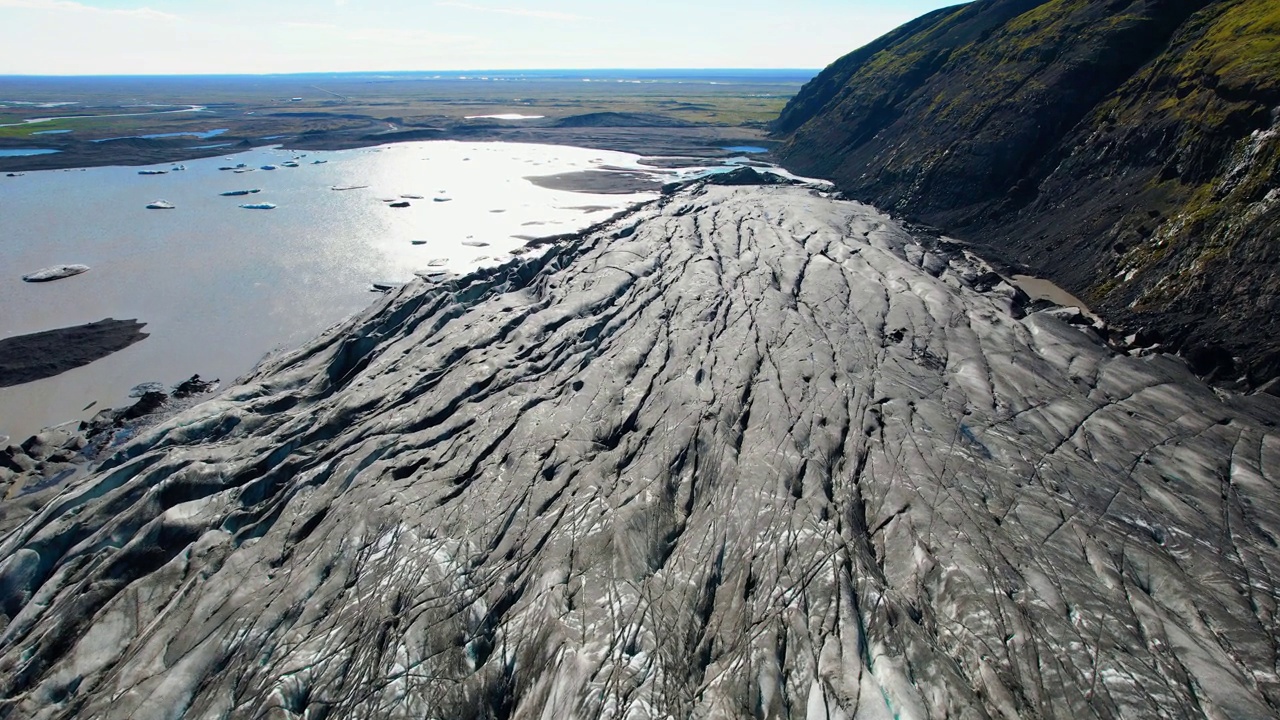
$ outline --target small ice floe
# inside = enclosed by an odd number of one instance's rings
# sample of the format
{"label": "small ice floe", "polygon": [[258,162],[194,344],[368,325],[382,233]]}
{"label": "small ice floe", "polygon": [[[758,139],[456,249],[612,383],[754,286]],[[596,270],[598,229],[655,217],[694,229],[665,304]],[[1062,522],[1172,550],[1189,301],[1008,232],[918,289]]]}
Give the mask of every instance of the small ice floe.
{"label": "small ice floe", "polygon": [[188,170],[185,165],[178,165],[171,168],[171,172],[180,172]]}
{"label": "small ice floe", "polygon": [[12,173],[7,173],[6,177],[14,178],[19,177],[21,177],[25,175],[25,173],[14,173],[10,172]]}
{"label": "small ice floe", "polygon": [[449,261],[447,258],[436,258],[438,259],[433,259],[428,262],[428,267],[441,267],[447,265]]}
{"label": "small ice floe", "polygon": [[281,164],[283,167],[294,168],[300,167],[298,162],[288,161]]}
{"label": "small ice floe", "polygon": [[424,196],[411,194],[404,194],[399,197],[404,199],[415,200],[420,200],[424,199]]}
{"label": "small ice floe", "polygon": [[439,203],[447,202],[451,201],[451,198],[445,197],[434,197],[432,201]]}
{"label": "small ice floe", "polygon": [[148,176],[168,174],[169,171],[163,170],[142,170],[138,171],[139,176],[140,175]]}
{"label": "small ice floe", "polygon": [[159,210],[174,209],[177,206],[165,200],[156,200],[146,206],[147,209]]}
{"label": "small ice floe", "polygon": [[326,164],[327,160],[318,159],[313,161],[312,162],[313,165]]}
{"label": "small ice floe", "polygon": [[462,242],[461,245],[469,247],[488,247],[491,243],[480,241],[467,240]]}
{"label": "small ice floe", "polygon": [[88,265],[76,264],[64,264],[44,268],[23,276],[21,280],[31,283],[47,282],[66,278],[86,272],[90,269]]}
{"label": "small ice floe", "polygon": [[239,207],[252,210],[270,210],[275,209],[277,205],[270,203],[252,203],[248,204],[241,204]]}
{"label": "small ice floe", "polygon": [[391,202],[388,207],[397,208],[401,208],[410,207],[411,203],[407,201],[399,201],[395,202]]}
{"label": "small ice floe", "polygon": [[249,189],[245,190],[236,190],[220,193],[221,196],[228,197],[242,196],[260,193],[261,189]]}
{"label": "small ice floe", "polygon": [[370,186],[364,185],[353,185],[351,186],[331,186],[331,190],[336,191],[346,191],[360,189],[364,189]]}
{"label": "small ice floe", "polygon": [[251,172],[255,170],[252,168],[238,168],[234,170],[234,173],[240,174]]}
{"label": "small ice floe", "polygon": [[424,245],[428,242],[425,240],[411,240],[411,244],[414,245]]}
{"label": "small ice floe", "polygon": [[278,169],[277,166],[268,164],[261,166],[260,170],[270,171]]}

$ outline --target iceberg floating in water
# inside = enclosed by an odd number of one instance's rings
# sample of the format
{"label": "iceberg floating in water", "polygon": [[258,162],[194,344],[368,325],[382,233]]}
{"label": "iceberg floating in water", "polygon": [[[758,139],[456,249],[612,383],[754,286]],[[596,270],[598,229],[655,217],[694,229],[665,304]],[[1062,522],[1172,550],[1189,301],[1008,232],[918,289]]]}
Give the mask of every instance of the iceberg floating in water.
{"label": "iceberg floating in water", "polygon": [[22,281],[33,283],[47,282],[73,276],[86,272],[90,269],[89,266],[80,264],[63,264],[44,268],[23,276]]}
{"label": "iceberg floating in water", "polygon": [[250,195],[260,193],[261,189],[248,189],[246,190],[236,190],[224,192],[219,195],[227,197]]}
{"label": "iceberg floating in water", "polygon": [[153,209],[157,210],[168,209],[175,209],[176,205],[165,200],[157,200],[145,206],[148,209]]}
{"label": "iceberg floating in water", "polygon": [[246,209],[257,210],[268,210],[275,209],[277,205],[270,203],[252,203],[250,204],[241,204],[239,207]]}

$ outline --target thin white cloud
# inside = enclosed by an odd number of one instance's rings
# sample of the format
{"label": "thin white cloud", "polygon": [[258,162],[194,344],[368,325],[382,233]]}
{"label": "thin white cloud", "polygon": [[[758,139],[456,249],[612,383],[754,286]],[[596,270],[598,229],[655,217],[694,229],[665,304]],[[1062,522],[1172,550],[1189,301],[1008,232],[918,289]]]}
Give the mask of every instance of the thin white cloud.
{"label": "thin white cloud", "polygon": [[140,8],[103,8],[69,0],[0,0],[0,8],[27,9],[61,12],[92,13],[132,17],[145,19],[160,20],[176,20],[180,18],[176,15],[144,7]]}
{"label": "thin white cloud", "polygon": [[454,44],[475,41],[474,36],[444,34],[409,28],[359,27],[346,27],[331,23],[299,21],[290,21],[283,24],[287,27],[312,32],[331,34],[342,41],[352,43],[415,47],[426,45]]}
{"label": "thin white cloud", "polygon": [[570,21],[577,21],[585,19],[581,16],[568,13],[549,11],[530,10],[515,8],[493,7],[479,5],[451,0],[443,0],[435,4],[441,7],[451,7],[475,11],[551,20]]}
{"label": "thin white cloud", "polygon": [[417,47],[429,44],[447,44],[469,42],[475,39],[469,36],[443,34],[411,29],[389,28],[357,28],[347,31],[347,36],[353,41],[365,43]]}
{"label": "thin white cloud", "polygon": [[[334,23],[299,21],[288,21],[283,23],[287,27],[308,30],[317,30],[330,31],[341,30],[340,26]],[[5,0],[0,0],[1,3]]]}

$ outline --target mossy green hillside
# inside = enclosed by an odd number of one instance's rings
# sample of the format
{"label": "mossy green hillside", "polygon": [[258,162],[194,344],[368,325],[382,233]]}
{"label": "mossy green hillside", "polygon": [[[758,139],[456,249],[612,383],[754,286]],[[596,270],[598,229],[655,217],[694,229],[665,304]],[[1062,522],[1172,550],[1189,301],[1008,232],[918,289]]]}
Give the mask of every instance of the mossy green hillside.
{"label": "mossy green hillside", "polygon": [[1224,5],[1210,22],[1201,40],[1187,51],[1178,64],[1178,76],[1188,79],[1205,72],[1216,80],[1216,88],[1225,93],[1272,94],[1280,92],[1280,4],[1272,0],[1241,0]]}
{"label": "mossy green hillside", "polygon": [[1237,369],[1255,383],[1280,374],[1280,149],[1280,4],[1274,0],[1040,0],[980,0],[893,34],[872,53],[852,54],[836,64],[847,85],[824,88],[824,102],[793,102],[783,113],[792,127],[778,153],[795,172],[832,178],[846,192],[984,246],[997,259],[1050,277],[1092,303],[1118,325],[1138,324],[1161,330],[1172,347],[1217,345],[1243,364]]}

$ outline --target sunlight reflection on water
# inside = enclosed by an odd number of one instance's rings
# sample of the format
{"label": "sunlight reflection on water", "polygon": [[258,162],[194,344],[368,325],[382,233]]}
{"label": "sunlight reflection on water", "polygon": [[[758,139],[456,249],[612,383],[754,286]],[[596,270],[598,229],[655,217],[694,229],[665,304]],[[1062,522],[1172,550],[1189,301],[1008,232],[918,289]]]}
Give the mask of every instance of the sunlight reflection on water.
{"label": "sunlight reflection on water", "polygon": [[[155,176],[138,175],[139,168],[95,168],[82,172],[43,171],[2,179],[0,251],[0,338],[110,318],[146,321],[150,338],[114,355],[48,380],[0,389],[0,433],[20,437],[45,425],[89,416],[100,407],[123,405],[129,389],[147,380],[173,384],[195,373],[228,381],[245,372],[272,348],[294,347],[378,298],[368,290],[374,281],[404,282],[436,260],[455,274],[511,259],[510,252],[526,243],[514,235],[548,235],[578,230],[650,195],[596,195],[554,191],[535,186],[524,176],[556,174],[605,164],[636,168],[636,155],[579,148],[498,143],[420,142],[345,151],[305,153],[297,167],[237,174],[218,167],[278,165],[302,154],[280,149],[258,149],[233,156],[185,162],[188,170]],[[21,274],[59,263],[85,263],[93,269],[84,275],[44,285],[21,283]],[[261,189],[248,200],[219,194],[239,189]],[[144,208],[159,198],[175,204],[177,209],[157,211]],[[245,202],[277,204],[270,212],[240,209]],[[379,200],[421,195],[400,209]],[[332,188],[367,185],[345,192]]]}

